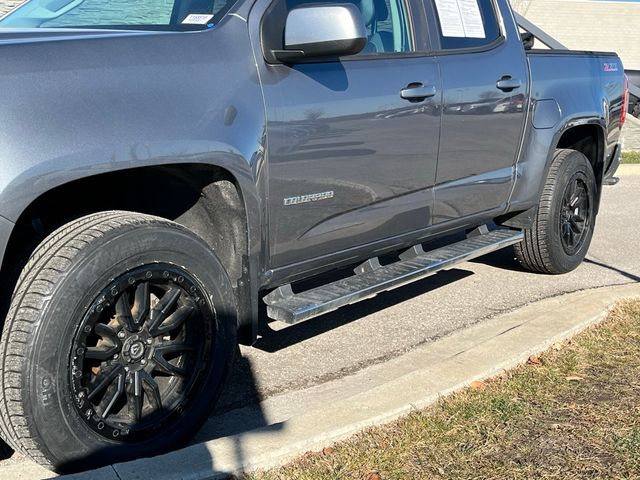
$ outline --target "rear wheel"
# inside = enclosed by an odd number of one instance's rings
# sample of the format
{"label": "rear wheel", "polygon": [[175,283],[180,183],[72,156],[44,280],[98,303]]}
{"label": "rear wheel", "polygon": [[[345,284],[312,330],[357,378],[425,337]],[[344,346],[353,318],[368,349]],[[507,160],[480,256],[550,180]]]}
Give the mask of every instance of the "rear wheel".
{"label": "rear wheel", "polygon": [[563,149],[556,152],[540,199],[536,219],[531,228],[525,230],[525,240],[515,246],[516,257],[523,266],[530,271],[553,274],[567,273],[577,268],[584,259],[590,246],[595,224],[595,213],[596,183],[592,166],[583,154],[573,150]]}
{"label": "rear wheel", "polygon": [[125,212],[105,212],[74,221],[51,235],[38,247],[22,274],[15,291],[0,345],[2,360],[0,400],[0,424],[4,437],[13,447],[49,467],[62,471],[93,468],[119,461],[157,454],[180,446],[195,433],[209,413],[221,389],[236,346],[236,309],[230,281],[216,256],[201,239],[177,224],[158,218]]}

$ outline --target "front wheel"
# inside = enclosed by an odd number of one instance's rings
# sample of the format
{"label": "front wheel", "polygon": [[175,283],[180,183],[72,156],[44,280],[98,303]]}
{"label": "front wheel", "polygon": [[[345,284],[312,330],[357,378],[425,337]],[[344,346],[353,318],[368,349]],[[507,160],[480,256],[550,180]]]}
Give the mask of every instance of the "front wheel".
{"label": "front wheel", "polygon": [[13,447],[49,468],[66,471],[94,468],[120,461],[158,454],[184,444],[202,425],[219,394],[236,348],[236,309],[230,281],[215,254],[201,239],[177,224],[159,218],[125,212],[105,212],[81,218],[56,231],[38,247],[20,277],[10,307],[0,345],[2,360],[0,398],[0,427],[5,438]]}
{"label": "front wheel", "polygon": [[539,201],[538,211],[533,225],[525,231],[525,239],[514,247],[516,257],[523,267],[531,271],[552,274],[560,274],[572,271],[582,263],[590,246],[596,219],[595,212],[595,203],[597,186],[592,166],[583,154],[574,150],[560,149],[555,155]]}

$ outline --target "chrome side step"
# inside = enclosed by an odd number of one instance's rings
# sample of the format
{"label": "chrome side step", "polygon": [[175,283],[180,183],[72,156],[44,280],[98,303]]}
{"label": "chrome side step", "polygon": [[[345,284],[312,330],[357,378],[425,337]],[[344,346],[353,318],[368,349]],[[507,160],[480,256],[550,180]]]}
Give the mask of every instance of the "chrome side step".
{"label": "chrome side step", "polygon": [[397,288],[428,276],[459,263],[473,259],[522,241],[525,235],[520,231],[510,230],[496,230],[488,232],[484,226],[469,234],[467,239],[426,253],[420,245],[415,246],[400,255],[401,260],[389,265],[381,266],[377,258],[371,259],[356,268],[353,276],[298,293],[293,292],[289,284],[275,290],[263,298],[267,306],[267,313],[270,318],[291,324],[295,324],[335,310],[341,307],[373,297],[380,293]]}

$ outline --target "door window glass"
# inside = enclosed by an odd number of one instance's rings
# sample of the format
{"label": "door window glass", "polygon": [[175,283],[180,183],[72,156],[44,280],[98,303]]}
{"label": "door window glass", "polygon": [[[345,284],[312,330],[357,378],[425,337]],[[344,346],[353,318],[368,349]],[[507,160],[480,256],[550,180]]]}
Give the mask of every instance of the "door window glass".
{"label": "door window glass", "polygon": [[232,6],[235,0],[141,0],[137,1],[115,0],[28,0],[4,17],[0,18],[0,27],[27,28],[122,28],[164,30],[188,30],[209,28],[217,23]]}

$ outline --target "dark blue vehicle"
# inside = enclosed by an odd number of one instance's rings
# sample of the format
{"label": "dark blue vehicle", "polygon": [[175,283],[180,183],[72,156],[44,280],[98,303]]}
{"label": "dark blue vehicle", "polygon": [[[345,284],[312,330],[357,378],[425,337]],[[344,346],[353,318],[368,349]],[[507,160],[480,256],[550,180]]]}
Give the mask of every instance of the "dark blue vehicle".
{"label": "dark blue vehicle", "polygon": [[[307,2],[303,0],[191,0],[130,2],[94,0],[31,0],[0,18],[0,162],[0,246],[6,320],[1,340],[0,427],[4,438],[17,450],[58,471],[78,470],[157,453],[182,445],[196,432],[218,397],[238,343],[251,344],[256,338],[262,301],[270,318],[294,324],[409,283],[465,260],[511,245],[524,268],[547,274],[570,272],[583,261],[592,238],[603,185],[615,182],[627,96],[622,61],[613,53],[536,50],[531,36],[520,31],[507,0],[360,0]],[[462,232],[467,235],[438,249],[429,248],[430,240]]]}

